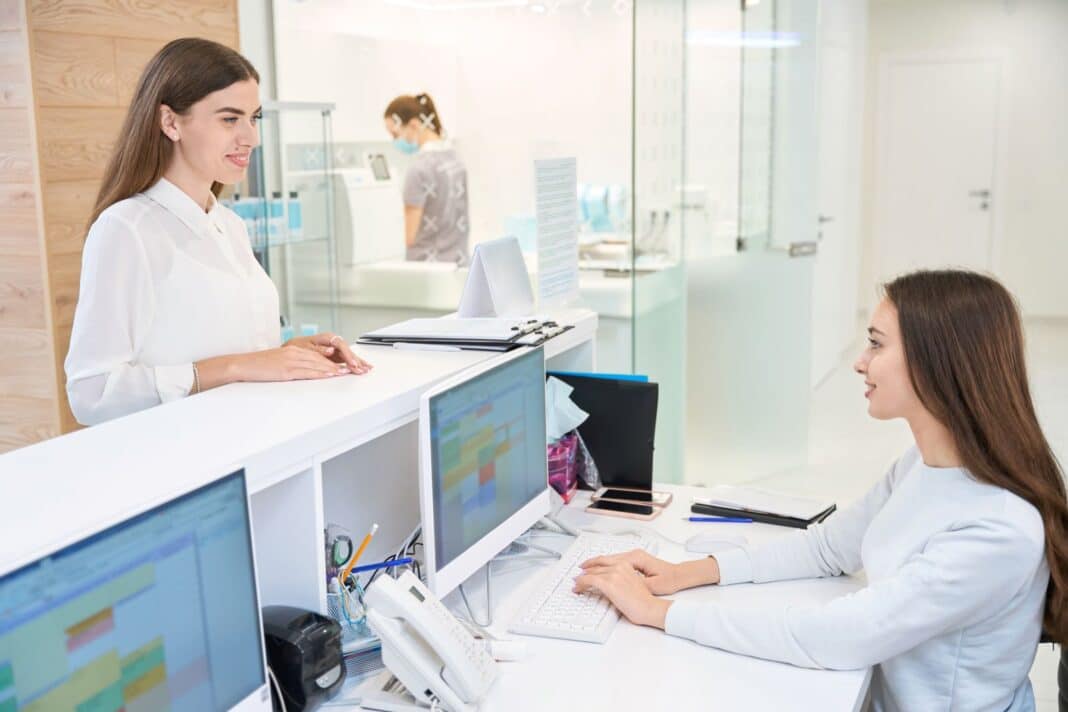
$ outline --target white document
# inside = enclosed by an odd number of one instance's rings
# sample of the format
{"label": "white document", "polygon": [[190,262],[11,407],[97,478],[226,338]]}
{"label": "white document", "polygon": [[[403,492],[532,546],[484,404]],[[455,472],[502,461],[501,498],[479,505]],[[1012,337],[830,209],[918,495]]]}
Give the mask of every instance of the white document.
{"label": "white document", "polygon": [[712,505],[792,517],[807,520],[814,517],[832,506],[833,502],[776,493],[749,487],[721,485],[708,489],[708,497],[694,497],[695,502]]}
{"label": "white document", "polygon": [[538,292],[540,309],[565,305],[578,298],[578,227],[577,162],[575,158],[535,160],[535,177],[538,260]]}
{"label": "white document", "polygon": [[417,318],[398,323],[385,328],[364,334],[361,338],[373,340],[439,340],[445,342],[478,341],[496,341],[507,342],[513,340],[527,328],[526,320],[485,318],[442,319],[438,318]]}

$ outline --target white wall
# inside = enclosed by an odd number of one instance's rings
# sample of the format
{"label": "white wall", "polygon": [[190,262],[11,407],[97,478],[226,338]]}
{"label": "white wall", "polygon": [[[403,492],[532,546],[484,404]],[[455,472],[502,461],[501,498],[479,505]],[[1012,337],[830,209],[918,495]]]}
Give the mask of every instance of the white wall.
{"label": "white wall", "polygon": [[996,183],[1004,188],[994,196],[995,219],[999,224],[999,241],[994,247],[994,271],[1017,296],[1026,315],[1068,317],[1068,280],[1064,277],[1068,261],[1068,44],[1068,1],[1053,0],[871,0],[869,23],[870,45],[868,66],[864,193],[865,239],[860,295],[861,305],[871,305],[875,300],[872,207],[877,78],[880,57],[887,52],[988,50],[1003,51],[1008,61],[1002,96],[1005,120],[999,134],[1007,161],[998,167]]}

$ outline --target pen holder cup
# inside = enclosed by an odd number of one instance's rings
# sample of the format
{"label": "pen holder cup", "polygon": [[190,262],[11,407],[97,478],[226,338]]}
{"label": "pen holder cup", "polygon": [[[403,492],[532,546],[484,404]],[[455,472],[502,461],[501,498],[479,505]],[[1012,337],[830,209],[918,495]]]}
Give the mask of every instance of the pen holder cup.
{"label": "pen holder cup", "polygon": [[331,591],[327,593],[327,602],[328,614],[340,623],[346,638],[350,635],[359,636],[365,636],[370,634],[366,618],[366,608],[364,602],[364,591],[357,582],[355,591],[349,591],[342,586],[341,591],[335,592]]}
{"label": "pen holder cup", "polygon": [[548,479],[550,484],[561,496],[565,503],[569,503],[577,488],[577,479],[576,456],[578,447],[578,435],[574,432],[570,432],[547,447],[548,463]]}

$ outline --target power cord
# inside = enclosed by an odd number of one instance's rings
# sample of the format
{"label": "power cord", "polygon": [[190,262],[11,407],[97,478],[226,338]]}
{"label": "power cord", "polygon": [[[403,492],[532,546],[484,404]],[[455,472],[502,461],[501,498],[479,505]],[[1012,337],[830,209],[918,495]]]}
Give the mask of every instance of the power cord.
{"label": "power cord", "polygon": [[277,693],[282,712],[287,712],[284,696],[279,683],[272,669],[268,665],[267,669],[269,678],[272,682]]}

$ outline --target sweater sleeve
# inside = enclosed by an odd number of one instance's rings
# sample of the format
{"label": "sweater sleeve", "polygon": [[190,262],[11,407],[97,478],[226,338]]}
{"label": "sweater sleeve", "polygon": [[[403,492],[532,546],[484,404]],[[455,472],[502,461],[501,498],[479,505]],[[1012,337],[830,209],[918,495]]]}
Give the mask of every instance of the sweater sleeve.
{"label": "sweater sleeve", "polygon": [[893,465],[884,477],[857,502],[833,514],[824,522],[760,546],[735,548],[715,555],[720,572],[720,585],[747,582],[760,582],[833,576],[857,572],[863,567],[861,557],[861,543],[869,524],[888,499],[896,482],[912,463],[915,451],[910,451]]}
{"label": "sweater sleeve", "polygon": [[818,606],[769,606],[742,608],[717,604],[675,601],[667,613],[666,632],[732,652],[813,668],[854,669],[870,666],[898,655],[931,638],[992,615],[1008,603],[1035,574],[1044,551],[1044,541],[1002,521],[980,520],[951,528],[932,537],[923,551],[914,554],[893,576],[877,581],[861,590]]}

